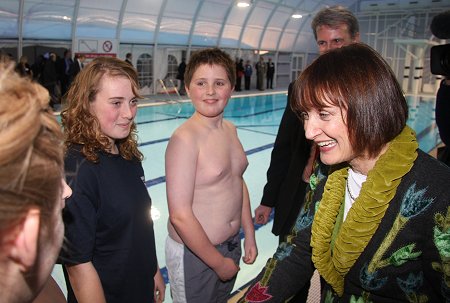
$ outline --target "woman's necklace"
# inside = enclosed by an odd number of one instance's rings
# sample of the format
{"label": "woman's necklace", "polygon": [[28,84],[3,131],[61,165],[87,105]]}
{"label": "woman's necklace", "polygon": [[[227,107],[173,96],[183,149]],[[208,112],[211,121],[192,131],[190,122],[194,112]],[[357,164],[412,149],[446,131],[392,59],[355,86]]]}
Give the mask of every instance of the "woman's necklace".
{"label": "woman's necklace", "polygon": [[349,195],[351,199],[351,200],[355,201],[356,199],[352,193],[350,189],[349,182],[349,180],[350,176],[348,176],[346,184],[347,190]]}

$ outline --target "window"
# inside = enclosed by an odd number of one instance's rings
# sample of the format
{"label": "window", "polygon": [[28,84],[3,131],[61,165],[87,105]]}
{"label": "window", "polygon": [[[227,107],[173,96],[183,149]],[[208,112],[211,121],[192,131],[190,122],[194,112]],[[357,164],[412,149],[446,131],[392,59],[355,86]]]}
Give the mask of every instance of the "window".
{"label": "window", "polygon": [[168,65],[167,74],[165,78],[166,79],[170,79],[175,80],[178,72],[178,64],[177,60],[175,56],[169,54],[168,57]]}
{"label": "window", "polygon": [[139,79],[139,83],[141,88],[147,87],[151,87],[153,80],[153,63],[152,56],[148,54],[144,53],[145,54],[140,55],[138,59],[137,60],[137,70]]}

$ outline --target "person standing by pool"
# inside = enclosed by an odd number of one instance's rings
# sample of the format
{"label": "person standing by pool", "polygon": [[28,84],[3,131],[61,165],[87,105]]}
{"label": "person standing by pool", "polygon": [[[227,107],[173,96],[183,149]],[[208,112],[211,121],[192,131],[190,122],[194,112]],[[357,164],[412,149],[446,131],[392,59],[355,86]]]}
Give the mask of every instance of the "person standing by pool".
{"label": "person standing by pool", "polygon": [[[274,219],[272,229],[272,233],[279,236],[279,243],[285,241],[291,230],[303,203],[309,178],[312,172],[312,166],[315,159],[315,147],[306,139],[303,125],[291,108],[290,102],[292,95],[293,81],[289,86],[286,107],[283,114],[271,156],[270,166],[267,171],[267,179],[260,205],[255,210],[255,224],[266,224],[273,209],[274,211]],[[319,54],[323,54],[330,50],[348,45],[355,42],[360,42],[359,25],[355,16],[347,9],[341,6],[333,6],[319,11],[312,20],[311,25],[318,46]],[[295,303],[306,302],[309,288],[308,282],[295,298]]]}
{"label": "person standing by pool", "polygon": [[135,119],[139,97],[137,72],[131,65],[117,58],[100,57],[95,59],[79,72],[67,94],[68,106],[61,114],[65,135],[67,151],[65,161],[68,182],[73,186],[74,193],[68,201],[64,212],[67,246],[61,253],[68,289],[68,302],[96,302],[121,303],[160,302],[164,301],[165,285],[157,261],[153,224],[150,214],[151,200],[144,182],[145,178],[141,162],[143,157],[137,146]]}
{"label": "person standing by pool", "polygon": [[243,262],[251,265],[257,257],[257,251],[248,190],[242,176],[248,164],[245,153],[237,135],[236,127],[230,122],[223,119],[224,111],[233,90],[236,77],[235,64],[229,55],[216,48],[198,51],[190,58],[185,75],[187,93],[190,97],[195,109],[194,114],[174,132],[170,139],[166,152],[166,169],[167,197],[169,210],[168,235],[166,242],[166,259],[172,296],[175,303],[186,302],[192,303],[215,302],[222,303],[226,302],[235,282],[241,256],[241,241],[239,233],[241,226],[245,234]]}
{"label": "person standing by pool", "polygon": [[253,69],[250,60],[247,60],[245,65],[244,68],[244,74],[245,90],[250,90],[251,81],[251,77],[253,72]]}

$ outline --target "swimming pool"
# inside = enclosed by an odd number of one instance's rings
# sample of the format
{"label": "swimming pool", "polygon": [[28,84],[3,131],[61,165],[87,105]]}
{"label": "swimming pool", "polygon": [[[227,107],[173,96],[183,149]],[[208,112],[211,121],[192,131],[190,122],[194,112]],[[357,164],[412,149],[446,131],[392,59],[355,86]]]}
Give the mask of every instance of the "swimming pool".
{"label": "swimming pool", "polygon": [[[145,157],[143,164],[146,180],[146,184],[152,200],[152,217],[154,221],[155,238],[159,263],[167,281],[164,256],[164,247],[167,234],[167,226],[168,214],[165,183],[164,154],[169,139],[174,130],[193,114],[194,110],[190,102],[175,103],[146,106],[140,106],[136,118],[140,148]],[[223,116],[237,126],[238,134],[248,158],[249,164],[244,176],[249,190],[252,212],[259,205],[266,180],[266,172],[270,162],[270,156],[279,125],[286,103],[286,93],[231,98]],[[434,118],[434,98],[407,96],[409,108],[409,118],[407,123],[416,131],[420,146],[424,151],[428,152],[434,148],[440,141]],[[272,221],[264,226],[256,226],[256,236],[259,252],[258,260],[252,265],[247,265],[241,262],[241,268],[235,286],[235,290],[243,286],[259,272],[274,252],[278,244],[278,238],[271,233]],[[60,285],[64,285],[64,280],[59,267],[54,270],[53,275]],[[169,291],[167,286],[165,302],[172,302]]]}

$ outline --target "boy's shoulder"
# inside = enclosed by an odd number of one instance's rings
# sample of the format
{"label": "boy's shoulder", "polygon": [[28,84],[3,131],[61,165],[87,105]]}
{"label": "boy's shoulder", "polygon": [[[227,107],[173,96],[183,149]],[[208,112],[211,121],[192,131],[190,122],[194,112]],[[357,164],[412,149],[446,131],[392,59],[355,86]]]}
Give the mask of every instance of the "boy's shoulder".
{"label": "boy's shoulder", "polygon": [[202,133],[201,127],[194,122],[190,119],[188,119],[188,120],[181,124],[172,134],[170,138],[169,144],[177,142],[177,145],[181,144],[182,145],[195,145],[197,141],[198,138],[202,136],[201,131]]}
{"label": "boy's shoulder", "polygon": [[235,128],[237,127],[233,124],[234,123],[228,120],[224,119],[223,120],[223,124],[227,127],[233,130],[237,129]]}
{"label": "boy's shoulder", "polygon": [[201,130],[201,127],[196,122],[191,119],[188,119],[183,123],[173,132],[172,137],[176,136],[177,137],[193,136]]}

